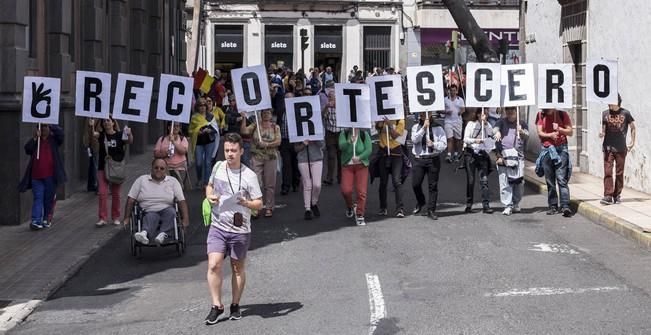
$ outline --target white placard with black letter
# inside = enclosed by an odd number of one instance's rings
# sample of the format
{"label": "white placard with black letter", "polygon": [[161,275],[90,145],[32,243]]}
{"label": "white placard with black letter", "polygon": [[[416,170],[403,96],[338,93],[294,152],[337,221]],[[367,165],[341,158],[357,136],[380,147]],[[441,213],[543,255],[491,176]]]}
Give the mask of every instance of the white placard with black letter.
{"label": "white placard with black letter", "polygon": [[147,123],[149,116],[154,78],[151,77],[119,73],[117,80],[115,97],[112,115],[114,119],[124,120]]}
{"label": "white placard with black letter", "polygon": [[248,112],[259,110],[263,110],[272,108],[269,86],[267,75],[264,65],[258,65],[250,67],[234,69],[231,72],[233,88],[236,99],[238,110]]}
{"label": "white placard with black letter", "polygon": [[571,109],[573,104],[573,64],[538,64],[538,108],[543,109],[551,108],[558,109]]}
{"label": "white placard with black letter", "polygon": [[501,65],[496,63],[468,63],[466,74],[467,78],[466,107],[500,107],[501,103],[501,73],[500,69]]}
{"label": "white placard with black letter", "polygon": [[384,76],[375,76],[368,79],[367,82],[369,86],[370,92],[371,121],[382,121],[385,117],[391,120],[398,120],[404,118],[404,111],[402,91],[401,75],[386,75]]}
{"label": "white placard with black letter", "polygon": [[76,92],[75,115],[77,116],[101,119],[108,119],[110,111],[111,75],[108,73],[84,71],[76,71]]}
{"label": "white placard with black letter", "polygon": [[290,143],[300,142],[306,140],[324,140],[324,129],[321,115],[320,100],[318,96],[309,96],[290,98],[285,99],[286,114],[289,139]]}
{"label": "white placard with black letter", "polygon": [[24,77],[23,95],[22,122],[52,124],[58,124],[59,120],[61,85],[61,78],[39,77],[29,77]]}
{"label": "white placard with black letter", "polygon": [[442,66],[438,64],[434,65],[411,67],[407,67],[407,81],[409,104],[409,111],[412,113],[433,111],[444,110],[444,92]]}
{"label": "white placard with black letter", "polygon": [[503,97],[502,106],[506,107],[535,105],[536,101],[535,80],[533,64],[529,63],[530,64],[519,64],[501,65],[501,96]]}
{"label": "white placard with black letter", "polygon": [[160,80],[157,114],[156,118],[162,120],[173,121],[183,123],[189,123],[190,118],[193,93],[193,78],[166,74],[162,74]]}
{"label": "white placard with black letter", "polygon": [[586,100],[588,101],[599,102],[607,104],[618,104],[618,62],[615,60],[602,60],[590,60],[587,62],[586,73],[587,78],[586,85]]}
{"label": "white placard with black letter", "polygon": [[367,128],[371,127],[370,96],[370,90],[368,85],[351,83],[345,84],[336,83],[335,86],[336,104],[335,108],[336,112],[336,126],[344,128]]}

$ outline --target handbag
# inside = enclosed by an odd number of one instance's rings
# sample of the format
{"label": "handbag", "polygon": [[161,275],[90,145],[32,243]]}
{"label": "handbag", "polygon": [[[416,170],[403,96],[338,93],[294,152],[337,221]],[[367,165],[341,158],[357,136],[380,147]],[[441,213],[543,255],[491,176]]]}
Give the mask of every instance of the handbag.
{"label": "handbag", "polygon": [[115,184],[121,184],[125,181],[126,177],[126,168],[125,159],[120,162],[113,160],[108,154],[108,144],[105,138],[104,142],[106,153],[104,171],[106,180],[110,183]]}

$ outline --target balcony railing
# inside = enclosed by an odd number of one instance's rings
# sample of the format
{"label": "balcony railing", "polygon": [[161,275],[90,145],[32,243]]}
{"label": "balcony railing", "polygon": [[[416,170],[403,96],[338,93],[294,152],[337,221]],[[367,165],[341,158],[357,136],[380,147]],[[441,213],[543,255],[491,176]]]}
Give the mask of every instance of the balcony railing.
{"label": "balcony railing", "polygon": [[[471,8],[482,7],[519,7],[521,0],[465,0],[466,4]],[[417,4],[422,7],[443,7],[444,5],[443,0],[416,0]]]}

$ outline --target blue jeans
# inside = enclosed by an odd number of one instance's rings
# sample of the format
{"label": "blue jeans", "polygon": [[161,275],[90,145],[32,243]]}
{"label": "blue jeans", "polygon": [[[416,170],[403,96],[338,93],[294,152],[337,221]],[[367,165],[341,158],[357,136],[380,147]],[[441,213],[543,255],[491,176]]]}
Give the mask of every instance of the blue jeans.
{"label": "blue jeans", "polygon": [[33,196],[32,215],[31,213],[33,223],[42,223],[43,219],[47,219],[53,208],[56,186],[55,178],[53,176],[43,179],[32,179],[32,188]]}
{"label": "blue jeans", "polygon": [[[570,196],[567,174],[569,166],[569,153],[565,150],[557,151],[562,163],[557,167],[555,167],[550,155],[546,155],[542,162],[548,193],[548,206],[551,207],[559,208],[559,193],[560,195],[560,209],[569,208]],[[557,184],[558,186],[558,194],[557,191]]]}
{"label": "blue jeans", "polygon": [[216,143],[212,142],[207,144],[201,145],[196,145],[195,152],[195,159],[197,175],[197,179],[205,184],[207,184],[210,177],[212,168],[211,164],[212,160],[212,156]]}

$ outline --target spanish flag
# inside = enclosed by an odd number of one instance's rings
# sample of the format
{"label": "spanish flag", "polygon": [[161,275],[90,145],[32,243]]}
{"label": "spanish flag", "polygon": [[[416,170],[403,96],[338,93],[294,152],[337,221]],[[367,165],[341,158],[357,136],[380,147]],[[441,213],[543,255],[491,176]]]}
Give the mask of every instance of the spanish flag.
{"label": "spanish flag", "polygon": [[205,69],[199,68],[194,76],[194,88],[199,90],[204,94],[208,93],[212,85],[215,80],[212,76],[211,77]]}

